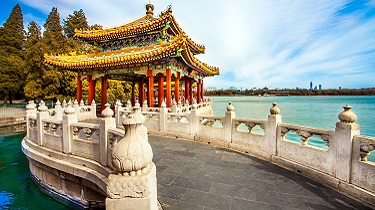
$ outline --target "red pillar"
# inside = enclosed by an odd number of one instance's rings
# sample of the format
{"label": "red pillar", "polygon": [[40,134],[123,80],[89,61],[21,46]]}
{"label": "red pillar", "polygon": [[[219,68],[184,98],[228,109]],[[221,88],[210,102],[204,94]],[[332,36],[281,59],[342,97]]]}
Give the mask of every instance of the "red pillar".
{"label": "red pillar", "polygon": [[197,94],[196,92],[197,101],[198,105],[201,101],[201,86],[200,81],[202,80],[198,79],[197,86]]}
{"label": "red pillar", "polygon": [[189,98],[190,94],[189,88],[190,86],[190,78],[185,76],[185,99],[184,104],[186,100],[189,101],[190,104],[190,96]]}
{"label": "red pillar", "polygon": [[180,99],[179,80],[180,80],[179,75],[179,73],[177,73],[177,77],[175,79],[174,94],[175,92],[175,101],[178,103]]}
{"label": "red pillar", "polygon": [[132,106],[136,105],[135,104],[135,79],[133,79],[132,87],[131,100]]}
{"label": "red pillar", "polygon": [[203,102],[204,100],[204,91],[203,78],[201,81],[201,96]]}
{"label": "red pillar", "polygon": [[189,104],[192,104],[193,102],[193,93],[192,89],[194,89],[192,87],[193,83],[194,82],[190,80],[189,85]]}
{"label": "red pillar", "polygon": [[158,76],[158,106],[161,107],[161,105],[164,99],[164,75],[161,73],[159,73]]}
{"label": "red pillar", "polygon": [[154,77],[152,73],[152,70],[148,70],[147,75],[148,73],[148,98],[147,96],[148,102],[148,106],[150,107],[154,107]]}
{"label": "red pillar", "polygon": [[105,105],[107,102],[107,75],[106,75],[102,77],[101,90],[101,111],[105,109]]}
{"label": "red pillar", "polygon": [[82,85],[81,76],[78,76],[77,79],[77,92],[76,97],[78,102],[80,102],[82,99]]}
{"label": "red pillar", "polygon": [[89,88],[88,93],[88,103],[90,106],[92,102],[95,98],[95,80],[92,79],[92,75],[88,75]]}
{"label": "red pillar", "polygon": [[146,78],[142,77],[141,76],[141,80],[139,84],[139,102],[141,106],[142,106],[144,99],[144,81],[145,83],[144,79]]}
{"label": "red pillar", "polygon": [[167,107],[171,107],[172,102],[171,99],[171,70],[172,69],[168,68],[166,70],[166,105]]}

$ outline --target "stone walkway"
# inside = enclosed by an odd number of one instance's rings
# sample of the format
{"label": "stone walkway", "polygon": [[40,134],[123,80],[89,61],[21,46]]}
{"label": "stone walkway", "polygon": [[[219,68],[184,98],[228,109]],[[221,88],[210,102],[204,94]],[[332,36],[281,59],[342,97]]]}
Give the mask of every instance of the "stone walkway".
{"label": "stone walkway", "polygon": [[300,175],[269,163],[242,153],[232,151],[228,149],[217,147],[207,144],[180,139],[154,136],[149,136],[149,141],[152,146],[154,155],[153,160],[157,166],[158,198],[164,210],[176,209],[181,210],[205,210],[222,209],[226,210],[265,209],[317,209],[321,210],[328,209],[374,209],[358,201],[343,195],[314,181],[308,179]]}

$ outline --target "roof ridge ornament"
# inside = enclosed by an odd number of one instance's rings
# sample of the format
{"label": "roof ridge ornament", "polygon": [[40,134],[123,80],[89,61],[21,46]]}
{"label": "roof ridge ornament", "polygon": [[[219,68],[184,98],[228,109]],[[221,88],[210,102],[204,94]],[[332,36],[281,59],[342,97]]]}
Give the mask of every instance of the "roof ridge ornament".
{"label": "roof ridge ornament", "polygon": [[153,11],[154,9],[154,5],[150,3],[146,4],[146,15],[152,17],[153,17],[154,13]]}

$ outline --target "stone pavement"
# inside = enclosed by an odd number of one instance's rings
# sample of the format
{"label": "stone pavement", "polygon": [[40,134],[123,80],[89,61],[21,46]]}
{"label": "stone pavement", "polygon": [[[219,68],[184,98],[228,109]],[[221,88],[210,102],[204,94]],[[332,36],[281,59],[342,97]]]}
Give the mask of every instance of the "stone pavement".
{"label": "stone pavement", "polygon": [[154,155],[153,160],[157,167],[158,198],[164,210],[176,209],[181,210],[210,210],[215,209],[234,210],[257,209],[374,209],[374,207],[367,206],[359,201],[341,194],[323,185],[295,173],[254,157],[241,153],[203,143],[173,138],[154,136],[149,136],[149,141],[152,146]]}

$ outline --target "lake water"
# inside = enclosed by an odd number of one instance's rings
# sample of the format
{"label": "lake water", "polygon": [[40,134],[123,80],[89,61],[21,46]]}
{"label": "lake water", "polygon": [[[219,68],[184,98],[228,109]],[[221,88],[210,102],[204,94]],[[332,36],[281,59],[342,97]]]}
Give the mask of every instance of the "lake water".
{"label": "lake water", "polygon": [[[266,120],[273,102],[276,102],[282,116],[282,122],[286,123],[313,127],[334,130],[336,122],[338,122],[338,114],[343,110],[343,106],[347,104],[352,105],[352,111],[358,116],[356,123],[360,124],[360,129],[361,135],[375,137],[375,96],[291,96],[269,97],[247,96],[238,96],[228,97],[216,96],[218,97],[206,96],[212,99],[213,105],[214,115],[224,116],[229,100],[235,108],[235,113],[236,117],[256,119],[262,119]],[[308,144],[326,149],[325,143],[318,137],[312,137]],[[298,136],[291,134],[286,137],[292,140],[299,140]],[[375,163],[375,151],[367,158]]]}
{"label": "lake water", "polygon": [[0,134],[0,209],[7,209],[36,210],[51,209],[55,210],[62,209],[69,209],[68,207],[58,202],[41,192],[33,182],[30,176],[27,159],[21,150],[21,140],[25,135],[25,131],[20,133],[4,134]]}
{"label": "lake water", "polygon": [[[364,135],[375,137],[375,125],[374,121],[375,111],[375,96],[361,96],[341,97],[321,96],[306,97],[302,96],[294,97],[268,97],[244,96],[242,97],[210,97],[213,101],[214,115],[224,115],[229,101],[232,101],[237,117],[257,119],[267,119],[268,114],[273,102],[277,102],[281,112],[283,122],[333,130],[338,119],[337,116],[343,110],[342,106],[346,104],[353,106],[353,112],[357,114],[358,118],[357,122],[361,127],[361,134]],[[68,209],[68,207],[47,196],[39,190],[30,178],[27,158],[24,155],[21,150],[21,141],[25,134],[24,132],[13,133],[9,131],[0,133],[0,209],[28,209],[32,210],[36,209],[41,210],[46,209]],[[375,162],[375,151],[369,159]]]}

